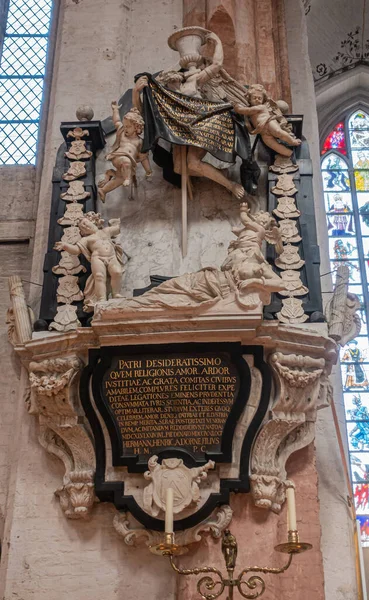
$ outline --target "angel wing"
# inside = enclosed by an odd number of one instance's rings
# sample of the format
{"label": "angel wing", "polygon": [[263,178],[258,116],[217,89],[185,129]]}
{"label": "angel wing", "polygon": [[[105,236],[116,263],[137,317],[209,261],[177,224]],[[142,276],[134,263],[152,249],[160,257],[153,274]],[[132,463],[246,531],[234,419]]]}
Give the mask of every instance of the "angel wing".
{"label": "angel wing", "polygon": [[275,245],[277,254],[281,254],[283,250],[283,246],[281,233],[280,229],[276,224],[269,229],[265,231],[265,238],[267,242],[273,245]]}
{"label": "angel wing", "polygon": [[246,100],[246,94],[248,86],[244,86],[236,80],[223,68],[221,68],[218,74],[214,76],[202,86],[202,90],[209,100],[217,101],[221,100],[230,102],[231,104],[240,103],[246,106],[250,106]]}
{"label": "angel wing", "polygon": [[270,113],[274,115],[277,119],[282,129],[291,133],[292,131],[292,126],[287,120],[284,116],[277,104],[272,98],[268,97],[267,99],[267,103],[270,110]]}

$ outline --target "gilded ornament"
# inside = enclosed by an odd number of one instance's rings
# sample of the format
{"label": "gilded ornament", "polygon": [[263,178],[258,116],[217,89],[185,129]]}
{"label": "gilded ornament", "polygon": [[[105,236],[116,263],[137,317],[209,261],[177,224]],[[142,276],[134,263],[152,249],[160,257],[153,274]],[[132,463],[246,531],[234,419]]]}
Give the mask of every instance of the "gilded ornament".
{"label": "gilded ornament", "polygon": [[[231,103],[244,101],[246,92],[245,88],[231,77],[223,67],[224,52],[221,40],[214,32],[201,28],[192,29],[183,28],[174,32],[168,41],[171,47],[179,52],[181,69],[176,71],[172,68],[162,72],[156,77],[141,77],[137,80],[133,93],[133,105],[142,112],[142,106],[139,94],[145,87],[149,87],[155,110],[152,117],[155,122],[160,122],[161,131],[166,130],[169,141],[173,143],[174,172],[182,175],[184,191],[188,176],[201,176],[215,181],[230,191],[237,199],[241,199],[245,193],[242,185],[231,181],[223,174],[222,170],[203,160],[208,150],[220,160],[233,163],[237,147],[241,152],[243,161],[250,159],[249,153],[246,149],[249,143],[246,127],[239,127],[236,133]],[[206,57],[200,53],[201,40],[208,44]],[[181,145],[186,145],[186,161],[181,160]],[[242,138],[241,144],[235,144],[235,137]]]}

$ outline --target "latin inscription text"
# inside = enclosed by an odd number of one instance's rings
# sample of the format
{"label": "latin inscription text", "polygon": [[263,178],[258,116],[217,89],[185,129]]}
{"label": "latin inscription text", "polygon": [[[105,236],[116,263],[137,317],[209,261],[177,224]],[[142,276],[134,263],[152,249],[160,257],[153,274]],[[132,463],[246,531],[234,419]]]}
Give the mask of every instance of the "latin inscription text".
{"label": "latin inscription text", "polygon": [[223,429],[238,390],[238,376],[235,367],[223,356],[183,356],[151,358],[147,357],[117,359],[104,377],[103,386],[104,394],[119,426],[125,453],[130,454],[152,455],[156,451],[168,447],[184,447],[196,454],[208,451],[219,451]]}

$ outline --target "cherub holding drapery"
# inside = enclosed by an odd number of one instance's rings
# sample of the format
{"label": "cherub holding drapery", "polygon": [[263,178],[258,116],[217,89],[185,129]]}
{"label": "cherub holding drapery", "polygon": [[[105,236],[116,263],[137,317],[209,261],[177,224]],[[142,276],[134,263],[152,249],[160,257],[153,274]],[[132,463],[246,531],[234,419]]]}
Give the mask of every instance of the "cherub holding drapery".
{"label": "cherub holding drapery", "polygon": [[301,145],[301,140],[297,138],[292,132],[286,119],[283,115],[278,106],[272,99],[268,97],[265,89],[262,85],[254,84],[249,87],[246,96],[249,107],[239,103],[234,104],[234,110],[238,113],[246,116],[250,121],[253,128],[250,133],[254,135],[259,134],[266,145],[281,155],[289,157],[292,155],[292,150],[280,142],[284,142],[293,147]]}

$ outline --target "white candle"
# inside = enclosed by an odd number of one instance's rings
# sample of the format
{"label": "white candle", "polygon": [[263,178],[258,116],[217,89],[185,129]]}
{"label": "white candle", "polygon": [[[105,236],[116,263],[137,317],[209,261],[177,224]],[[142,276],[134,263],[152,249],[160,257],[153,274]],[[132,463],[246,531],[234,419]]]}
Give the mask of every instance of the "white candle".
{"label": "white candle", "polygon": [[165,533],[169,534],[173,533],[173,489],[171,488],[167,488],[166,493],[165,519]]}
{"label": "white candle", "polygon": [[286,489],[287,505],[287,516],[288,530],[296,531],[297,529],[296,507],[295,498],[295,491],[293,487],[289,487]]}

